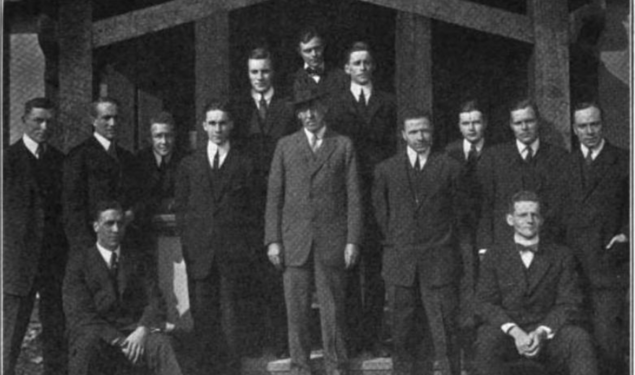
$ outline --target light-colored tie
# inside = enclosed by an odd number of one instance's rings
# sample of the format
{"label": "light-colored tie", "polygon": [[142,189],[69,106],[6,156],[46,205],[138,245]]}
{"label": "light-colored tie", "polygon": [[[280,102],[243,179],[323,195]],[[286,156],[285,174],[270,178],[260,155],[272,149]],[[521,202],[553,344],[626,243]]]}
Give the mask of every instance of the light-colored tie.
{"label": "light-colored tie", "polygon": [[311,141],[310,145],[313,153],[316,153],[319,148],[318,139],[317,135],[313,133],[311,133]]}

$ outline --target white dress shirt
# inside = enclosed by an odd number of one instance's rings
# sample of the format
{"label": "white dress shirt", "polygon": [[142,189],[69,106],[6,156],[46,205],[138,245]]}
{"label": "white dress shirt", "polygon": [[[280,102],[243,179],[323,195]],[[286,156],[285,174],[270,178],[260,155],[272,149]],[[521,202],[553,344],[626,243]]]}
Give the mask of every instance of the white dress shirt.
{"label": "white dress shirt", "polygon": [[[463,139],[463,148],[465,159],[467,160],[469,156],[469,153],[471,149],[473,143],[472,143],[466,139]],[[477,152],[478,155],[480,155],[484,145],[484,138],[481,138],[475,145]]]}
{"label": "white dress shirt", "polygon": [[311,132],[305,128],[304,127],[304,131],[307,137],[310,147],[312,144],[313,137],[317,137],[314,151],[318,149],[322,146],[324,134],[326,130],[326,126],[321,127],[316,133]]}
{"label": "white dress shirt", "polygon": [[96,132],[93,132],[94,136],[98,141],[104,148],[107,152],[111,144],[111,141]]}
{"label": "white dress shirt", "polygon": [[[321,79],[321,76],[317,75],[310,75],[311,78],[317,83],[319,83]],[[316,69],[324,71],[324,64],[321,65],[316,68]],[[306,63],[305,62],[303,69],[306,70],[310,66]]]}
{"label": "white dress shirt", "polygon": [[260,101],[262,96],[264,95],[265,102],[267,103],[267,107],[269,107],[271,103],[272,98],[274,94],[274,88],[270,86],[270,89],[263,93],[257,92],[253,90],[251,90],[251,95],[256,104],[256,108],[260,109]]}
{"label": "white dress shirt", "polygon": [[113,252],[117,254],[119,260],[120,259],[120,247],[119,247],[113,251],[103,248],[97,241],[96,245],[102,257],[106,263],[108,269],[111,269],[111,259]]}
{"label": "white dress shirt", "polygon": [[[595,160],[602,150],[604,146],[605,142],[603,138],[598,147],[591,149],[591,160]],[[583,156],[586,158],[589,151],[589,148],[582,144],[580,145],[582,152]]]}
{"label": "white dress shirt", "polygon": [[38,158],[37,152],[39,145],[39,143],[35,141],[31,138],[25,133],[22,139],[24,144],[29,151],[37,158]]}
{"label": "white dress shirt", "polygon": [[419,160],[420,168],[423,169],[427,161],[428,157],[430,153],[430,148],[429,148],[423,153],[418,153],[409,146],[407,148],[407,153],[410,163],[410,164],[414,169],[416,162],[417,158],[419,158]]}
{"label": "white dress shirt", "polygon": [[225,160],[230,149],[230,143],[231,142],[227,141],[221,145],[217,145],[215,142],[208,141],[207,149],[207,153],[209,164],[213,169],[214,162],[214,158],[218,150],[219,154],[219,168],[222,167]]}
{"label": "white dress shirt", "polygon": [[[516,140],[516,144],[518,151],[521,156],[523,160],[526,160],[527,154],[527,145],[523,143],[518,140]],[[537,138],[533,143],[528,146],[532,149],[532,157],[535,157],[537,152],[539,148],[539,138]]]}
{"label": "white dress shirt", "polygon": [[354,82],[351,82],[350,89],[350,91],[354,97],[356,101],[359,101],[359,98],[362,91],[364,92],[364,95],[366,104],[368,104],[370,97],[371,97],[373,88],[371,83],[368,84],[363,86],[358,84]]}

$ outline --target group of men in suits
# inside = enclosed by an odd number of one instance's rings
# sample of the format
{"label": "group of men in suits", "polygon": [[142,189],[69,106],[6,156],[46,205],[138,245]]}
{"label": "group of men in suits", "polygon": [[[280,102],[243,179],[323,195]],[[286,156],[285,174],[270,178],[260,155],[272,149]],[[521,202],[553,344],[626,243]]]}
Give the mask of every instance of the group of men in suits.
{"label": "group of men in suits", "polygon": [[157,373],[179,373],[170,342],[163,334],[165,318],[152,261],[151,216],[158,212],[175,211],[186,264],[194,328],[190,354],[200,373],[238,373],[246,341],[240,327],[255,327],[257,342],[279,357],[290,354],[293,373],[311,374],[309,333],[313,292],[317,293],[326,373],[346,374],[349,354],[367,350],[385,356],[382,334],[384,301],[391,311],[393,369],[400,374],[431,371],[435,362],[444,374],[460,373],[460,331],[476,332],[475,370],[481,374],[505,373],[503,362],[520,356],[552,363],[576,373],[625,373],[624,331],[627,327],[629,156],[604,140],[601,108],[593,102],[573,107],[573,131],[581,145],[570,154],[540,139],[540,114],[531,100],[518,101],[509,110],[514,141],[493,147],[485,137],[487,114],[475,100],[461,106],[457,122],[463,138],[441,150],[434,143],[434,121],[428,113],[407,109],[397,116],[395,97],[372,85],[375,62],[368,43],[355,42],[345,54],[343,69],[326,69],[323,56],[326,41],[312,28],[301,32],[297,47],[305,66],[293,75],[292,100],[274,85],[274,58],[266,48],[252,49],[246,61],[251,90],[230,100],[214,100],[204,109],[202,126],[207,138],[206,146],[187,156],[175,151],[175,120],[165,112],[151,118],[151,147],[134,156],[115,142],[120,113],[116,100],[101,97],[92,104],[93,135],[65,156],[46,143],[55,110],[47,99],[33,99],[25,104],[23,139],[5,151],[4,210],[13,220],[4,220],[4,362],[9,374],[13,371],[35,296],[39,292],[46,374],[66,372],[64,331],[69,331],[68,367],[71,374],[106,372],[120,366],[145,364]]}

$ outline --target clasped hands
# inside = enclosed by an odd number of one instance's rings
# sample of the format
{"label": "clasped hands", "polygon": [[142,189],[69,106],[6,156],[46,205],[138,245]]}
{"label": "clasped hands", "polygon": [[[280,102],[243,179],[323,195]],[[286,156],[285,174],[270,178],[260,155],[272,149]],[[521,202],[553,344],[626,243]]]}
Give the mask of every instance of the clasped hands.
{"label": "clasped hands", "polygon": [[140,363],[140,362],[143,357],[145,350],[146,339],[150,331],[147,327],[139,326],[128,336],[124,339],[120,338],[115,339],[111,344],[118,347],[130,362],[134,364]]}
{"label": "clasped hands", "polygon": [[[281,243],[271,243],[268,247],[268,257],[270,261],[278,270],[282,270],[284,265],[283,252],[283,248]],[[345,268],[348,269],[352,268],[358,261],[359,255],[359,250],[357,245],[353,244],[346,244],[344,251]]]}
{"label": "clasped hands", "polygon": [[529,358],[537,356],[541,349],[543,344],[547,337],[548,332],[540,327],[529,333],[527,333],[518,326],[514,326],[509,333],[514,339],[515,341],[516,348],[519,354]]}

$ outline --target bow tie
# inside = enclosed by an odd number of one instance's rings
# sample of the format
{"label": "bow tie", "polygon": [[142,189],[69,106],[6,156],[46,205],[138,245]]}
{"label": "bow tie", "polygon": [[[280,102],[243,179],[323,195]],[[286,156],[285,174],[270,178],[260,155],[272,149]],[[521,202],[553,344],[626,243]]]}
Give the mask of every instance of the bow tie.
{"label": "bow tie", "polygon": [[530,245],[531,246],[526,246],[516,243],[515,245],[517,250],[522,253],[523,252],[527,252],[527,251],[536,253],[538,250],[538,244]]}
{"label": "bow tie", "polygon": [[321,76],[323,73],[323,68],[314,68],[308,67],[305,69],[308,74],[313,76],[314,75]]}

